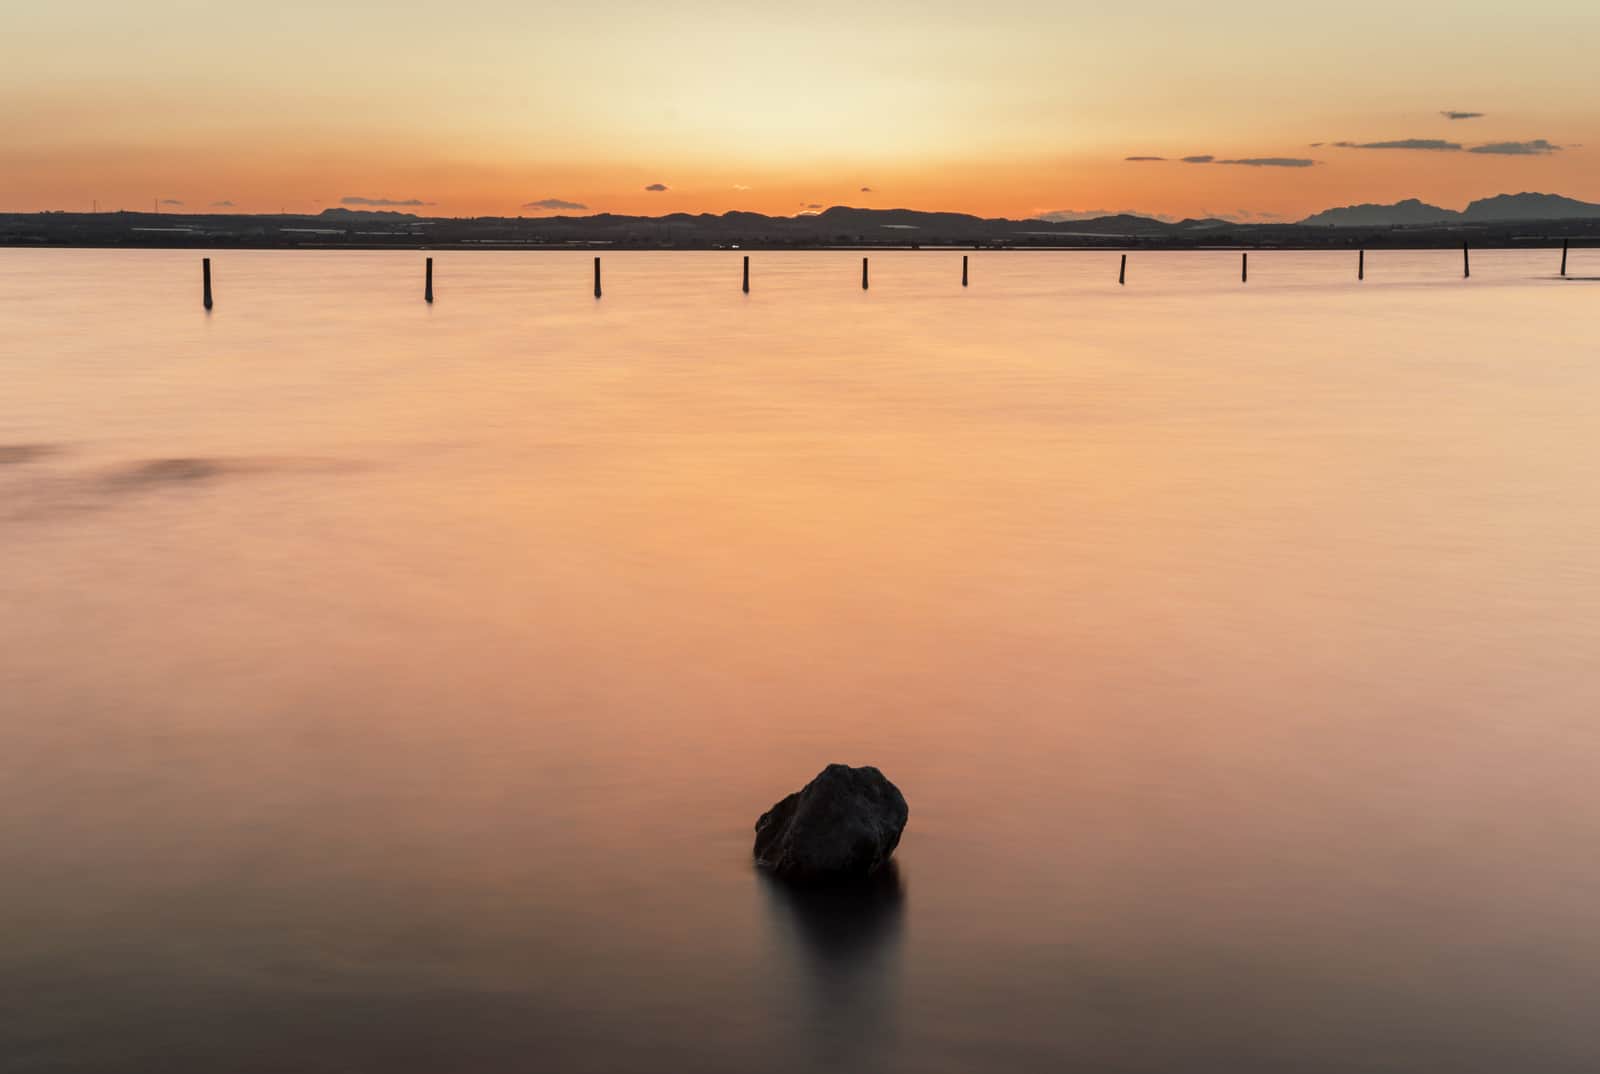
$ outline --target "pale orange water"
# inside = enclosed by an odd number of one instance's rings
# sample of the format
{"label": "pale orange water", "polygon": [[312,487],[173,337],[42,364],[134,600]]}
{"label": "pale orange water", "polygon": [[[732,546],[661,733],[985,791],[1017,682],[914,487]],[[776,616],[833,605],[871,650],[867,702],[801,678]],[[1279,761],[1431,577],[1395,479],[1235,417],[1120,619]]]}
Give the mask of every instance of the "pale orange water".
{"label": "pale orange water", "polygon": [[[1016,1071],[1580,1072],[1600,1066],[1592,1003],[1600,982],[1600,422],[1600,284],[1552,281],[1552,252],[1479,252],[1464,283],[1459,252],[1372,254],[1358,286],[1353,255],[1255,253],[1243,287],[1236,254],[1134,254],[1122,289],[1115,254],[975,253],[965,291],[957,253],[874,253],[872,291],[859,290],[859,255],[753,253],[753,293],[738,293],[739,253],[605,254],[605,299],[591,298],[589,254],[435,253],[438,302],[423,305],[419,253],[214,253],[217,310],[201,312],[197,253],[0,250],[0,1069],[11,1072]],[[754,817],[829,761],[878,764],[910,800],[899,896],[840,911],[767,888],[748,863]]]}

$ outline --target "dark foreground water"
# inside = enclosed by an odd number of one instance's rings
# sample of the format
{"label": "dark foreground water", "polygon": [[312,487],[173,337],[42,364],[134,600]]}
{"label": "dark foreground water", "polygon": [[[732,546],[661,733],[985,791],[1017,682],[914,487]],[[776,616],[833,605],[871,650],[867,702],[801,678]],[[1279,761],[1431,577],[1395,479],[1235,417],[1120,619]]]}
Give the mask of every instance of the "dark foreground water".
{"label": "dark foreground water", "polygon": [[[755,255],[752,295],[737,293],[738,254],[607,254],[606,298],[592,300],[587,254],[436,254],[438,303],[422,305],[420,254],[217,253],[218,309],[202,315],[194,253],[0,252],[0,1070],[23,1072],[494,1074],[510,1071],[1002,1071],[1556,1074],[1600,1069],[1600,421],[1600,284],[1551,281],[1551,253],[1481,253],[1463,283],[1457,253],[1374,254],[1358,287],[1352,255],[1259,253],[1242,288],[1235,254],[1136,254],[1119,290],[1115,254],[973,254],[971,288],[959,288],[959,253],[877,253],[867,294],[853,254]],[[912,805],[897,876],[859,899],[798,898],[765,884],[748,862],[755,817],[830,761],[880,765]]]}

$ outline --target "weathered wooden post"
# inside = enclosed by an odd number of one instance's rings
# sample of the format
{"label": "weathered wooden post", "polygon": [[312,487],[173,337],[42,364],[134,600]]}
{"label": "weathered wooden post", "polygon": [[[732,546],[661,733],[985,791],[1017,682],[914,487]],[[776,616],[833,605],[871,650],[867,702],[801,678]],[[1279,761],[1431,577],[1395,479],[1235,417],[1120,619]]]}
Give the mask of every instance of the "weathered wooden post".
{"label": "weathered wooden post", "polygon": [[1248,252],[1242,253],[1241,272],[1241,283],[1247,283],[1248,279]]}
{"label": "weathered wooden post", "polygon": [[203,287],[203,305],[206,311],[212,310],[213,304],[211,269],[211,261],[208,257],[203,259],[202,267]]}
{"label": "weathered wooden post", "polygon": [[869,286],[869,281],[868,258],[864,256],[862,260],[862,289],[867,290]]}
{"label": "weathered wooden post", "polygon": [[1358,281],[1364,280],[1364,249],[1359,251],[1358,258]]}
{"label": "weathered wooden post", "polygon": [[1463,262],[1464,278],[1470,278],[1470,270],[1469,247],[1464,241],[1463,246]]}
{"label": "weathered wooden post", "polygon": [[750,290],[750,259],[748,255],[743,256],[743,267],[742,292],[748,294]]}
{"label": "weathered wooden post", "polygon": [[1560,270],[1560,277],[1566,277],[1567,273],[1567,264],[1569,240],[1564,240],[1563,243]]}
{"label": "weathered wooden post", "polygon": [[597,300],[602,297],[601,274],[601,258],[595,255],[593,268],[594,276],[594,296]]}
{"label": "weathered wooden post", "polygon": [[1125,285],[1125,281],[1127,260],[1127,253],[1122,253],[1119,271],[1119,277],[1118,281],[1119,285]]}
{"label": "weathered wooden post", "polygon": [[963,255],[962,264],[962,277],[961,282],[963,287],[968,286],[968,255]]}
{"label": "weathered wooden post", "polygon": [[434,302],[433,283],[433,258],[426,258],[425,273],[425,302],[430,304]]}

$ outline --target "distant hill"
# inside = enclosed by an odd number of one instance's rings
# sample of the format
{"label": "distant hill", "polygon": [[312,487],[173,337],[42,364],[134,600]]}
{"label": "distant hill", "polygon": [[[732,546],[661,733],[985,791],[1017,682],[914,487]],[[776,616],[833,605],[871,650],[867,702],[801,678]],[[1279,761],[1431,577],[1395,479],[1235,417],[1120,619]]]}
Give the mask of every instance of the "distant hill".
{"label": "distant hill", "polygon": [[1525,192],[1517,194],[1504,194],[1472,201],[1462,215],[1465,219],[1476,222],[1528,220],[1578,219],[1600,217],[1600,204],[1587,203],[1555,194]]}
{"label": "distant hill", "polygon": [[362,207],[329,208],[317,215],[222,213],[0,213],[0,246],[319,248],[520,248],[590,246],[619,249],[894,247],[1195,249],[1225,247],[1278,248],[1427,248],[1457,245],[1465,238],[1478,247],[1562,238],[1600,245],[1600,206],[1553,194],[1523,193],[1479,199],[1460,212],[1410,199],[1390,205],[1354,205],[1321,212],[1299,223],[1209,219],[1162,220],[1127,213],[1087,218],[1058,211],[1023,219],[990,218],[966,213],[836,206],[781,217],[742,211],[641,216],[607,213],[455,218]]}
{"label": "distant hill", "polygon": [[1420,226],[1444,223],[1492,223],[1517,221],[1600,218],[1600,206],[1553,194],[1523,192],[1518,194],[1503,194],[1474,201],[1462,212],[1427,204],[1413,198],[1390,204],[1364,204],[1326,210],[1300,222],[1307,226],[1366,227]]}
{"label": "distant hill", "polygon": [[1325,210],[1301,221],[1303,225],[1347,227],[1352,226],[1374,227],[1433,224],[1459,219],[1462,215],[1455,211],[1428,204],[1412,197],[1389,205],[1369,203]]}
{"label": "distant hill", "polygon": [[900,237],[915,242],[919,231],[939,235],[986,236],[1022,231],[1035,235],[1058,234],[1089,234],[1126,235],[1163,232],[1168,226],[1154,219],[1125,214],[1079,220],[1069,220],[985,218],[970,214],[900,209],[883,210],[835,206],[821,212],[793,218],[796,222],[807,221],[822,230],[850,234],[883,236],[883,230],[913,233]]}
{"label": "distant hill", "polygon": [[399,212],[391,210],[351,209],[334,207],[325,209],[319,215],[324,218],[339,219],[376,219],[385,220],[408,219],[417,219],[416,214]]}

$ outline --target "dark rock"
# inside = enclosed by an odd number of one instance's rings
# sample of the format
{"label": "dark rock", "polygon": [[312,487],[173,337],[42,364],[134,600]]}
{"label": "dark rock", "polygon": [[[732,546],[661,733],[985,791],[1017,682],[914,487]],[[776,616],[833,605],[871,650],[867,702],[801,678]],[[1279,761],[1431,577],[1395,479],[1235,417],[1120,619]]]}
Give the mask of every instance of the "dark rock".
{"label": "dark rock", "polygon": [[900,791],[874,767],[831,764],[801,790],[779,801],[757,821],[754,854],[757,865],[786,880],[803,883],[865,877],[884,867],[897,845],[908,818],[908,807]]}

